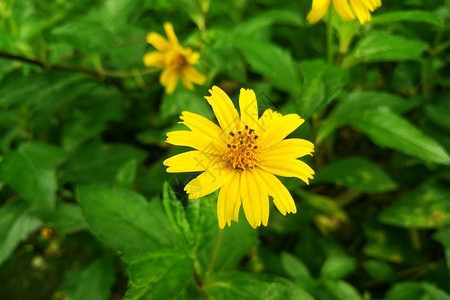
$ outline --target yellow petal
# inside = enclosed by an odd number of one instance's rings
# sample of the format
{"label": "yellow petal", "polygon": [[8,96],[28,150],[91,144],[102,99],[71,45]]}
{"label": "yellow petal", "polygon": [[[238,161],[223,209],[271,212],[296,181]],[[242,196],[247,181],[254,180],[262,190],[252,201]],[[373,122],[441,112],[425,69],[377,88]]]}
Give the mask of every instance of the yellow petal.
{"label": "yellow petal", "polygon": [[168,94],[172,94],[176,87],[180,74],[177,69],[173,68],[165,68],[161,74],[160,79],[160,81],[161,85],[166,87],[166,93]]}
{"label": "yellow petal", "polygon": [[255,188],[259,191],[259,195],[257,192],[254,196],[255,201],[259,202],[259,203],[261,207],[261,220],[263,225],[267,227],[269,216],[269,201],[268,197],[269,197],[268,191],[264,182],[257,171],[255,170],[250,170],[252,169],[248,170],[254,179]]}
{"label": "yellow petal", "polygon": [[242,203],[244,210],[245,215],[250,225],[255,229],[258,225],[256,220],[260,218],[257,218],[259,217],[254,215],[254,207],[252,207],[251,196],[251,186],[249,186],[248,177],[248,173],[245,171],[241,173],[241,179],[240,183],[241,189],[241,197]]}
{"label": "yellow petal", "polygon": [[277,118],[271,122],[263,133],[261,137],[262,144],[262,148],[268,148],[278,143],[300,126],[304,121],[301,117],[296,114],[291,114],[280,117],[282,118]]}
{"label": "yellow petal", "polygon": [[167,36],[170,43],[174,45],[178,45],[179,44],[178,40],[174,31],[173,25],[171,23],[167,22],[165,23],[164,24],[164,28]]}
{"label": "yellow petal", "polygon": [[194,52],[189,48],[186,49],[189,50],[189,51],[185,53],[185,58],[187,62],[191,65],[193,65],[197,63],[200,57],[200,54],[198,52]]}
{"label": "yellow petal", "polygon": [[309,179],[313,178],[314,171],[305,163],[299,160],[293,159],[271,159],[269,160],[260,161],[258,165],[261,169],[267,172],[277,175],[285,177],[296,177],[300,179],[309,185]]}
{"label": "yellow petal", "polygon": [[163,165],[168,166],[166,172],[170,173],[185,172],[190,172],[203,171],[213,165],[217,163],[219,156],[211,155],[198,151],[189,151],[174,156],[167,159],[163,161]]}
{"label": "yellow petal", "polygon": [[294,201],[291,195],[287,189],[276,176],[259,169],[255,169],[265,184],[269,195],[273,197],[274,203],[279,211],[284,215],[287,213],[296,213],[297,209]]}
{"label": "yellow petal", "polygon": [[212,122],[208,119],[198,114],[193,113],[185,111],[183,111],[180,119],[184,121],[178,123],[181,123],[185,125],[190,129],[201,133],[207,136],[212,139],[216,140],[220,142],[226,143],[226,138],[224,133],[216,124]]}
{"label": "yellow petal", "polygon": [[224,228],[226,223],[225,218],[225,208],[227,200],[228,183],[221,187],[221,188],[219,192],[217,204],[217,212],[219,228],[222,229]]}
{"label": "yellow petal", "polygon": [[229,227],[231,224],[231,220],[238,221],[239,210],[241,205],[240,184],[240,173],[235,172],[234,176],[229,182],[227,197],[227,202],[225,206],[225,219]]}
{"label": "yellow petal", "polygon": [[161,51],[165,51],[169,49],[171,47],[170,46],[167,40],[161,35],[155,32],[152,32],[148,34],[146,38],[146,41],[158,50]]}
{"label": "yellow petal", "polygon": [[348,0],[333,0],[333,4],[335,9],[337,12],[343,19],[348,21],[353,20],[355,19],[354,15],[349,5]]}
{"label": "yellow petal", "polygon": [[182,81],[185,87],[186,87],[191,90],[195,89],[192,83],[196,83],[202,85],[206,81],[206,77],[197,71],[192,67],[191,66],[187,66],[183,68],[181,75]]}
{"label": "yellow petal", "polygon": [[174,131],[167,133],[167,138],[166,142],[173,145],[190,147],[201,151],[205,153],[217,155],[222,155],[226,150],[226,146],[223,144],[218,142],[199,132],[185,131]]}
{"label": "yellow petal", "polygon": [[211,193],[220,188],[229,181],[232,177],[235,171],[231,168],[227,168],[225,164],[218,162],[217,165],[207,169],[207,170],[192,180],[186,185],[184,189],[189,195],[189,199],[194,199],[202,197]]}
{"label": "yellow petal", "polygon": [[225,92],[217,86],[213,86],[209,91],[212,96],[206,96],[205,98],[212,107],[212,108],[221,128],[226,132],[236,131],[239,126],[239,117],[237,112],[231,100]]}
{"label": "yellow petal", "polygon": [[258,108],[257,103],[256,96],[253,90],[249,89],[243,89],[243,87],[240,91],[239,102],[241,121],[243,126],[247,125],[250,129],[257,129],[258,123]]}
{"label": "yellow petal", "polygon": [[279,113],[270,109],[266,109],[258,121],[258,129],[262,132],[264,132],[270,125],[273,121],[283,116]]}
{"label": "yellow petal", "polygon": [[327,10],[329,6],[330,2],[330,0],[313,0],[312,5],[311,11],[309,12],[307,16],[307,20],[312,24],[316,23],[318,21],[323,17]]}
{"label": "yellow petal", "polygon": [[286,139],[271,147],[263,150],[260,155],[264,159],[290,158],[297,158],[302,157],[306,155],[313,155],[310,153],[314,152],[314,144],[308,141],[303,139],[292,138],[290,139]]}
{"label": "yellow petal", "polygon": [[371,15],[369,10],[370,4],[366,3],[364,3],[360,0],[350,0],[350,3],[354,12],[356,15],[361,25],[362,25],[366,22],[371,20]]}
{"label": "yellow petal", "polygon": [[147,67],[154,66],[160,68],[164,67],[165,63],[164,60],[164,56],[161,52],[155,51],[146,54],[143,59],[145,66],[149,66]]}

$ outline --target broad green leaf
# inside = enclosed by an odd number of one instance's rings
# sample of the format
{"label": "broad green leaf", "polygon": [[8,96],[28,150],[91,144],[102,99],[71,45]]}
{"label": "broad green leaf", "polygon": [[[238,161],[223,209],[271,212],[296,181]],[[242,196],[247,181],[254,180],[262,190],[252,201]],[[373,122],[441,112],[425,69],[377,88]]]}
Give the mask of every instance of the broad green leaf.
{"label": "broad green leaf", "polygon": [[418,282],[402,282],[396,284],[389,289],[384,296],[383,300],[419,300],[423,294],[423,290],[421,284]]}
{"label": "broad green leaf", "polygon": [[327,290],[339,300],[360,300],[362,299],[360,294],[356,288],[349,283],[345,281],[341,280],[336,281],[326,280],[324,284]]}
{"label": "broad green leaf", "polygon": [[137,161],[138,164],[142,162],[147,155],[144,151],[127,144],[103,144],[98,141],[94,141],[83,148],[67,160],[62,171],[62,180],[77,183],[106,183],[115,182],[117,174],[124,164],[133,159]]}
{"label": "broad green leaf", "polygon": [[206,284],[205,291],[209,296],[216,299],[229,300],[237,299],[248,300],[260,299],[269,300],[281,299],[290,300],[288,299],[296,300],[300,299],[305,300],[313,300],[313,297],[289,280],[271,275],[259,274],[253,274],[241,272],[224,272],[213,274]]}
{"label": "broad green leaf", "polygon": [[389,110],[385,109],[381,110],[367,111],[359,115],[359,117],[354,117],[350,119],[351,124],[357,127],[370,137],[379,146],[392,148],[423,160],[436,163],[450,165],[450,157],[446,150],[436,141],[430,137],[424,134],[421,130],[404,118]]}
{"label": "broad green leaf", "polygon": [[450,300],[450,296],[448,293],[441,289],[431,284],[425,282],[421,284],[425,292],[429,297],[430,300]]}
{"label": "broad green leaf", "polygon": [[128,271],[130,278],[128,290],[124,297],[125,300],[150,299],[170,299],[175,296],[185,287],[189,284],[193,277],[194,263],[192,258],[169,249],[160,249],[156,251],[127,255],[123,258],[128,265]]}
{"label": "broad green leaf", "polygon": [[212,111],[208,103],[204,98],[207,94],[205,90],[201,88],[197,88],[197,90],[193,91],[186,89],[180,82],[178,86],[175,91],[171,94],[164,93],[160,107],[160,116],[162,119],[166,119],[171,116],[180,116],[183,111],[187,111],[199,114],[208,118],[212,118]]}
{"label": "broad green leaf", "polygon": [[426,115],[431,121],[445,129],[450,131],[450,118],[446,117],[450,114],[450,101],[448,101],[446,97],[450,97],[450,94],[447,94],[437,101],[430,103],[426,105],[424,110]]}
{"label": "broad green leaf", "polygon": [[433,236],[434,239],[438,241],[443,245],[445,253],[447,263],[447,267],[450,271],[450,229],[446,229],[441,231],[436,232]]}
{"label": "broad green leaf", "polygon": [[118,186],[126,188],[131,186],[134,182],[137,169],[137,159],[134,158],[124,163],[120,169],[118,171],[116,175],[115,181]]}
{"label": "broad green leaf", "polygon": [[45,168],[41,168],[41,161],[37,160],[32,160],[36,157],[30,157],[20,151],[14,152],[8,152],[0,163],[0,180],[3,180],[19,193],[24,199],[44,210],[53,210],[55,206],[55,194],[57,186],[55,171],[53,169]]}
{"label": "broad green leaf", "polygon": [[323,278],[336,280],[338,279],[342,279],[346,277],[355,270],[356,266],[356,262],[353,258],[344,256],[332,256],[328,257],[322,267],[320,275]]}
{"label": "broad green leaf", "polygon": [[381,192],[395,189],[397,185],[383,169],[374,163],[361,157],[350,157],[333,162],[318,170],[313,181],[319,183],[323,182],[336,184],[336,185],[354,189],[365,192]]}
{"label": "broad green leaf", "polygon": [[188,246],[192,246],[195,241],[193,235],[186,217],[185,209],[182,204],[180,200],[178,200],[175,194],[166,181],[163,186],[163,204],[168,218],[174,230],[178,236],[179,240],[182,240],[184,244]]}
{"label": "broad green leaf", "polygon": [[308,206],[312,207],[320,212],[330,214],[335,214],[345,219],[347,218],[346,213],[337,203],[334,199],[322,195],[310,193],[299,189],[296,192],[305,202]]}
{"label": "broad green leaf", "polygon": [[437,14],[433,12],[422,10],[409,10],[407,11],[395,11],[389,12],[382,14],[378,14],[374,15],[371,21],[372,24],[399,22],[405,21],[410,22],[422,22],[431,24],[436,25],[441,27],[443,25],[443,21],[441,17]]}
{"label": "broad green leaf", "polygon": [[300,94],[302,84],[298,73],[296,69],[291,55],[285,50],[274,44],[248,38],[240,38],[235,41],[236,45],[241,51],[252,68],[256,72],[271,79],[274,85],[297,98]]}
{"label": "broad green leaf", "polygon": [[328,135],[338,128],[349,123],[353,117],[357,117],[366,111],[370,111],[380,109],[387,108],[400,113],[408,110],[416,105],[413,101],[408,101],[396,95],[384,92],[372,91],[357,91],[351,93],[342,100],[336,108],[334,108],[319,129],[316,140],[319,142],[323,141]]}
{"label": "broad green leaf", "polygon": [[364,232],[367,239],[367,243],[364,247],[363,251],[367,256],[382,259],[390,262],[397,263],[419,264],[424,260],[421,254],[414,245],[415,245],[413,238],[408,231],[390,226],[383,225],[371,219],[364,226]]}
{"label": "broad green leaf", "polygon": [[422,54],[426,49],[429,46],[424,42],[403,37],[398,35],[394,35],[386,32],[372,32],[360,40],[355,47],[351,54],[344,59],[343,66],[345,67],[349,67],[361,62],[377,62],[394,61],[392,62],[411,60],[420,58]]}
{"label": "broad green leaf", "polygon": [[102,186],[79,186],[77,189],[77,199],[81,206],[85,217],[91,230],[99,239],[107,244],[114,249],[127,253],[147,250],[158,249],[164,246],[174,245],[174,233],[157,198],[149,202],[141,195],[133,191],[117,188],[110,188]]}
{"label": "broad green leaf", "polygon": [[310,117],[314,113],[320,111],[335,99],[338,95],[340,91],[340,85],[345,81],[345,72],[340,68],[328,66],[323,60],[305,60],[300,63],[300,70],[303,77],[303,89],[301,95],[297,100],[298,109],[301,116],[306,119]]}
{"label": "broad green leaf", "polygon": [[424,229],[429,228],[435,228],[450,224],[450,189],[444,185],[433,183],[426,183],[410,191],[398,199],[379,216],[380,221],[384,223],[400,227]]}
{"label": "broad green leaf", "polygon": [[33,142],[28,142],[20,145],[19,151],[29,158],[33,162],[37,168],[53,168],[58,166],[68,155],[67,151],[63,149],[53,145],[47,143]]}
{"label": "broad green leaf", "polygon": [[41,217],[45,222],[52,226],[54,226],[58,233],[64,234],[68,234],[83,230],[87,228],[87,224],[80,207],[78,204],[69,203],[61,202],[57,202],[55,211]]}
{"label": "broad green leaf", "polygon": [[28,237],[28,235],[38,229],[42,223],[39,219],[30,213],[31,209],[30,205],[25,202],[14,200],[16,201],[10,201],[2,205],[0,209],[0,265],[8,258],[20,242]]}
{"label": "broad green leaf", "polygon": [[94,300],[105,300],[109,298],[109,293],[115,279],[114,276],[114,270],[112,262],[110,258],[105,256],[99,258],[84,268],[68,271],[65,276],[65,279],[54,296],[64,297],[64,299],[79,300],[91,299]]}
{"label": "broad green leaf", "polygon": [[52,30],[52,37],[59,42],[63,42],[71,45],[76,49],[90,53],[101,53],[108,52],[113,47],[114,37],[111,32],[108,31],[102,23],[98,22],[77,20],[65,24]]}
{"label": "broad green leaf", "polygon": [[314,293],[316,286],[315,279],[312,277],[308,268],[299,258],[293,255],[288,252],[281,252],[281,263],[283,268],[289,276],[295,280],[299,284],[301,288],[310,293]]}
{"label": "broad green leaf", "polygon": [[394,269],[387,263],[382,261],[376,260],[368,260],[363,263],[363,266],[366,271],[369,275],[375,279],[379,279],[388,281],[390,282],[395,281],[396,277],[396,275]]}

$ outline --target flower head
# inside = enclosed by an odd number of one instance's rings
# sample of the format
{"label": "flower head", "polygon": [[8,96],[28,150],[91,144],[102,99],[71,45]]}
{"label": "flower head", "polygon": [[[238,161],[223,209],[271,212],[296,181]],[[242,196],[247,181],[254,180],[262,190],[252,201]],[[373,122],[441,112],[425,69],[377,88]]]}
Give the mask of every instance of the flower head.
{"label": "flower head", "polygon": [[[372,12],[376,9],[381,6],[381,0],[332,0],[334,8],[337,12],[343,19],[347,21],[354,20],[356,15],[362,26],[366,22],[371,20],[371,16],[370,12]],[[312,0],[312,8],[307,17],[307,20],[312,24],[317,22],[323,17],[327,10],[330,4],[330,0]]]}
{"label": "flower head", "polygon": [[166,172],[183,172],[204,171],[184,187],[190,199],[202,197],[220,189],[217,205],[219,227],[223,228],[226,223],[230,226],[231,220],[238,221],[239,210],[242,204],[247,220],[253,228],[262,225],[267,226],[269,215],[269,196],[273,198],[274,204],[283,215],[297,212],[294,200],[287,189],[275,175],[287,177],[296,177],[307,183],[314,173],[308,165],[296,158],[312,154],[315,146],[307,140],[295,138],[284,139],[305,121],[296,114],[282,115],[268,108],[259,118],[256,96],[252,89],[241,89],[239,98],[240,116],[227,94],[216,86],[209,90],[211,96],[204,97],[212,107],[220,127],[204,117],[190,112],[182,112],[181,120],[190,130],[168,132],[166,142],[174,145],[191,147],[195,149],[167,159],[162,163],[168,167]]}
{"label": "flower head", "polygon": [[164,69],[163,70],[160,76],[160,81],[161,85],[166,87],[166,92],[170,94],[174,91],[180,77],[185,87],[192,90],[194,88],[193,83],[199,84],[203,84],[207,78],[191,66],[197,63],[200,57],[199,53],[193,51],[189,48],[183,48],[179,43],[171,23],[165,23],[164,28],[168,39],[166,39],[159,34],[154,32],[149,33],[147,36],[147,42],[155,47],[159,51],[154,51],[146,54],[143,59],[145,65]]}

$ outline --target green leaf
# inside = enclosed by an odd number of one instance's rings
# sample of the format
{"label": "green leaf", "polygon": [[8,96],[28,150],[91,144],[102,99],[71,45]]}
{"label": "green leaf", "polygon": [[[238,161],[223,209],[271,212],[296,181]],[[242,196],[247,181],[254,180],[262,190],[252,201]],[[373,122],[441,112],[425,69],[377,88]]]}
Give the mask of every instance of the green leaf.
{"label": "green leaf", "polygon": [[435,228],[450,224],[450,189],[444,185],[433,183],[426,183],[410,191],[398,199],[379,216],[379,220],[384,223],[396,226],[408,228],[415,228],[420,229]]}
{"label": "green leaf", "polygon": [[63,149],[50,144],[43,143],[37,142],[28,142],[20,145],[19,151],[29,158],[34,163],[37,168],[53,168],[58,166],[68,155],[67,151]]}
{"label": "green leaf", "polygon": [[336,279],[341,279],[346,277],[355,270],[356,266],[356,262],[353,258],[344,256],[332,256],[328,257],[322,267],[320,275],[322,278],[331,279],[338,280]]}
{"label": "green leaf", "polygon": [[426,295],[428,295],[430,300],[450,300],[450,296],[448,293],[441,289],[431,284],[423,282],[422,285]]}
{"label": "green leaf", "polygon": [[146,250],[158,249],[163,246],[174,245],[174,233],[166,217],[158,200],[155,199],[149,203],[142,195],[132,191],[119,188],[110,188],[102,186],[79,186],[77,189],[77,199],[81,206],[85,217],[91,230],[99,239],[107,244],[114,249],[128,253]]}
{"label": "green leaf", "polygon": [[387,263],[382,261],[374,260],[368,260],[363,263],[363,266],[366,271],[369,275],[375,279],[379,279],[388,281],[390,282],[395,281],[396,277],[396,275],[394,269]]}
{"label": "green leaf", "polygon": [[295,97],[301,94],[300,93],[302,84],[295,66],[291,55],[285,50],[272,43],[246,38],[238,38],[235,42],[237,47],[239,48],[254,71],[271,79],[274,85],[280,89],[289,93]]}
{"label": "green leaf", "polygon": [[62,174],[63,180],[78,183],[110,183],[116,181],[116,177],[118,173],[124,165],[124,164],[133,159],[137,161],[138,164],[142,162],[147,155],[144,151],[127,144],[103,144],[98,141],[94,141],[75,154],[65,163]]}
{"label": "green leaf", "polygon": [[372,24],[377,24],[397,22],[407,21],[408,22],[420,22],[432,24],[441,27],[443,26],[443,19],[437,14],[433,12],[421,10],[410,10],[406,11],[395,11],[389,12],[382,14],[378,14],[374,15],[371,21]]}
{"label": "green leaf", "polygon": [[26,202],[18,201],[10,201],[0,206],[0,240],[2,241],[0,244],[0,265],[8,258],[20,242],[28,237],[28,235],[36,230],[41,226],[42,222],[30,213],[31,207]]}
{"label": "green leaf", "polygon": [[201,88],[196,88],[198,90],[192,91],[180,86],[181,84],[180,82],[176,90],[171,94],[164,93],[160,107],[160,116],[162,119],[166,119],[171,116],[180,116],[182,111],[187,111],[199,114],[208,118],[212,118],[213,116],[212,111],[210,107],[204,97],[206,95],[205,91]]}
{"label": "green leaf", "polygon": [[313,182],[318,183],[324,182],[336,184],[336,185],[354,189],[364,192],[381,192],[396,189],[397,185],[382,168],[370,161],[361,157],[350,157],[333,162],[318,170]]}
{"label": "green leaf", "polygon": [[86,229],[88,225],[87,224],[82,212],[81,208],[78,204],[68,203],[59,203],[58,201],[55,211],[50,214],[46,216],[42,216],[43,220],[56,228],[57,232],[63,234],[68,234],[82,230]]}
{"label": "green leaf", "polygon": [[306,291],[313,294],[316,287],[315,279],[312,277],[308,268],[299,258],[287,252],[281,252],[281,263],[283,268],[287,273],[291,277],[295,280],[298,285]]}
{"label": "green leaf", "polygon": [[421,284],[418,282],[402,282],[396,284],[387,291],[383,300],[419,300],[423,294],[423,290]]}
{"label": "green leaf", "polygon": [[64,296],[64,299],[79,300],[91,299],[94,300],[104,300],[108,299],[109,293],[115,279],[114,276],[114,270],[111,259],[107,256],[103,256],[82,269],[70,271],[66,273],[64,282],[60,286],[56,295]]}
{"label": "green leaf", "polygon": [[350,55],[345,58],[343,64],[344,67],[349,67],[362,62],[383,62],[390,61],[394,62],[418,59],[426,49],[429,46],[424,42],[384,32],[372,32],[359,41]]}
{"label": "green leaf", "polygon": [[377,144],[381,146],[389,147],[426,161],[450,165],[450,157],[446,150],[437,142],[433,139],[425,134],[414,125],[404,118],[387,109],[381,110],[376,110],[362,113],[359,117],[354,117],[350,119],[350,123],[357,127],[365,133]]}
{"label": "green leaf", "polygon": [[52,169],[42,168],[42,162],[19,151],[15,152],[10,152],[6,154],[0,164],[0,179],[3,180],[19,193],[24,199],[44,210],[53,210],[55,206],[55,194],[57,186],[55,171]]}
{"label": "green leaf", "polygon": [[326,280],[325,282],[325,286],[328,291],[329,292],[337,298],[335,299],[344,300],[362,300],[361,296],[356,288],[350,284],[346,282],[341,280],[337,281]]}
{"label": "green leaf", "polygon": [[131,255],[127,255],[123,258],[128,265],[128,272],[130,277],[129,288],[124,298],[125,300],[150,299],[170,299],[174,297],[185,287],[189,284],[193,277],[194,263],[192,258],[169,249],[161,249],[156,251]]}
{"label": "green leaf", "polygon": [[114,36],[107,30],[103,24],[98,22],[77,20],[63,25],[52,30],[52,37],[58,41],[72,45],[76,49],[90,53],[101,53],[108,52],[113,46]]}
{"label": "green leaf", "polygon": [[331,133],[338,128],[349,123],[352,118],[357,117],[366,111],[370,111],[374,110],[387,108],[399,113],[404,112],[416,105],[413,101],[408,101],[396,95],[384,92],[366,91],[357,91],[351,93],[342,100],[336,108],[334,108],[319,129],[317,136],[317,142],[321,142]]}
{"label": "green leaf", "polygon": [[186,218],[185,208],[183,206],[180,200],[178,200],[173,191],[166,181],[163,186],[163,203],[166,213],[171,224],[179,239],[183,241],[185,245],[193,246],[194,242],[194,238],[188,222]]}
{"label": "green leaf", "polygon": [[314,298],[292,282],[283,278],[262,274],[253,274],[241,272],[224,272],[213,274],[205,287],[205,292],[211,297],[215,299],[230,300],[238,299],[247,300],[261,299],[268,300],[283,299],[287,300],[291,299],[296,300],[300,299],[305,300],[313,300]]}
{"label": "green leaf", "polygon": [[450,272],[450,229],[446,229],[441,231],[436,232],[433,236],[434,239],[438,241],[443,245],[445,253],[447,263],[447,267]]}
{"label": "green leaf", "polygon": [[115,181],[118,186],[126,188],[131,186],[134,182],[137,169],[137,163],[138,165],[137,159],[133,158],[122,165],[122,166],[119,170],[116,175]]}
{"label": "green leaf", "polygon": [[301,95],[297,100],[297,104],[300,115],[307,120],[313,113],[320,111],[335,99],[339,95],[341,85],[344,81],[345,77],[345,73],[341,68],[329,66],[323,60],[303,60],[300,64],[300,68],[303,79],[303,89]]}

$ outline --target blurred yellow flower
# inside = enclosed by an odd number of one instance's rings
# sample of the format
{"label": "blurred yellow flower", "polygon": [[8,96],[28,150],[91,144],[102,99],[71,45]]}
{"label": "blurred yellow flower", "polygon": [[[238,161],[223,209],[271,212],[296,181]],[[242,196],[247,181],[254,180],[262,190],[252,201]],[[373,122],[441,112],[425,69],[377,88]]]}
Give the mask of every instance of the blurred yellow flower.
{"label": "blurred yellow flower", "polygon": [[227,94],[216,85],[209,90],[211,96],[204,97],[212,107],[220,127],[204,117],[190,112],[182,112],[181,120],[190,130],[173,131],[167,134],[167,143],[179,146],[186,146],[196,149],[166,159],[163,163],[167,167],[167,172],[189,172],[202,171],[204,172],[189,182],[184,188],[190,199],[199,198],[220,189],[217,206],[219,228],[224,228],[225,224],[231,225],[231,220],[238,221],[239,210],[242,204],[247,220],[253,228],[262,225],[267,226],[269,215],[269,196],[271,196],[276,207],[284,215],[297,212],[295,203],[289,191],[275,175],[299,178],[308,184],[314,172],[308,165],[296,158],[312,154],[315,146],[307,140],[295,138],[284,139],[305,121],[296,114],[282,115],[268,108],[259,118],[256,95],[252,89],[241,89],[239,98],[240,116]]}
{"label": "blurred yellow flower", "polygon": [[[355,14],[362,26],[366,22],[371,20],[371,13],[376,9],[382,5],[381,0],[332,0],[334,8],[337,12],[345,21],[355,20]],[[327,10],[330,4],[330,0],[312,0],[312,8],[307,17],[307,20],[312,24],[317,22],[323,17]]]}
{"label": "blurred yellow flower", "polygon": [[160,81],[161,85],[166,87],[166,93],[171,94],[175,89],[180,77],[185,87],[191,90],[194,89],[193,83],[203,85],[206,80],[205,76],[200,73],[191,66],[197,63],[200,57],[199,53],[193,51],[189,48],[183,48],[179,43],[171,23],[165,23],[164,27],[168,40],[156,32],[152,32],[148,34],[146,39],[148,43],[154,46],[159,51],[154,51],[146,54],[143,59],[145,66],[152,66],[164,69],[163,70],[160,76]]}

